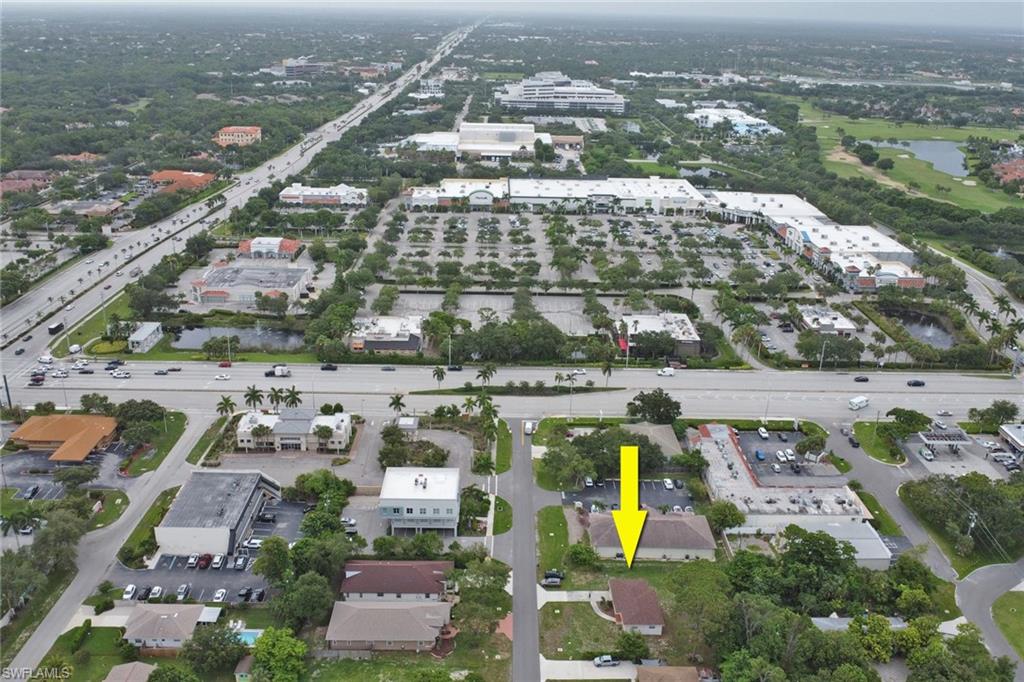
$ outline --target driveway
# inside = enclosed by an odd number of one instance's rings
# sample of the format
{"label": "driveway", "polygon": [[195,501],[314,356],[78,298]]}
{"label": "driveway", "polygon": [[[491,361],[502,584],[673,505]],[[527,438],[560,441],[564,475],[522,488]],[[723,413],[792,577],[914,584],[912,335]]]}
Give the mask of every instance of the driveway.
{"label": "driveway", "polygon": [[552,660],[540,656],[540,680],[586,680],[609,679],[624,679],[635,680],[637,673],[635,664],[624,662],[617,666],[607,667],[595,667],[592,661],[574,661]]}

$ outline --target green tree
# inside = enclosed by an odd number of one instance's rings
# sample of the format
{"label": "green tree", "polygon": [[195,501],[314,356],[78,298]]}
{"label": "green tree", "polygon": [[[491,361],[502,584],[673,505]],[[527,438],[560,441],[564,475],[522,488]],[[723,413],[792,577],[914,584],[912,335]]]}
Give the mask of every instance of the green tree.
{"label": "green tree", "polygon": [[297,630],[308,624],[321,624],[325,622],[334,605],[334,593],[327,578],[315,572],[307,572],[285,587],[281,594],[271,600],[271,609],[278,619]]}
{"label": "green tree", "polygon": [[252,648],[255,661],[255,672],[274,682],[298,682],[305,674],[305,658],[308,646],[301,640],[296,638],[288,628],[279,628],[271,626],[265,629]]}
{"label": "green tree", "polygon": [[650,649],[644,638],[641,634],[633,632],[621,632],[616,641],[616,651],[619,658],[636,663],[641,659],[650,657]]}
{"label": "green tree", "polygon": [[46,575],[55,570],[72,570],[76,564],[78,542],[87,529],[87,520],[71,511],[60,509],[54,509],[45,516],[46,525],[37,532],[32,548],[32,559],[37,569]]}
{"label": "green tree", "polygon": [[52,477],[54,481],[61,484],[71,493],[78,491],[79,487],[88,483],[96,479],[99,474],[99,468],[94,465],[79,465],[81,466],[68,467],[57,470]]}
{"label": "green tree", "polygon": [[880,662],[888,662],[891,658],[894,650],[895,640],[890,623],[885,616],[875,613],[865,615],[858,615],[850,622],[849,630],[858,640],[871,659]]}
{"label": "green tree", "polygon": [[681,405],[660,387],[649,392],[640,391],[627,405],[627,413],[631,416],[638,417],[645,421],[657,424],[670,424],[681,416]]}
{"label": "green tree", "polygon": [[258,389],[256,385],[252,385],[247,387],[244,394],[244,402],[250,409],[254,410],[263,404],[264,394],[262,390]]}
{"label": "green tree", "polygon": [[279,536],[271,536],[265,540],[253,565],[252,570],[254,574],[261,575],[272,585],[278,586],[288,581],[291,574],[291,560],[290,551],[287,540]]}
{"label": "green tree", "polygon": [[402,394],[395,394],[390,397],[389,406],[397,415],[400,415],[405,408],[405,406]]}
{"label": "green tree", "polygon": [[582,567],[591,567],[596,566],[599,560],[599,556],[595,549],[590,545],[582,542],[578,542],[569,546],[566,552],[566,561],[572,565]]}
{"label": "green tree", "polygon": [[195,629],[191,638],[184,643],[179,655],[180,660],[186,662],[195,672],[209,676],[221,672],[230,671],[247,652],[245,645],[240,640],[237,632],[229,628],[225,624],[213,624]]}
{"label": "green tree", "polygon": [[717,534],[730,528],[741,526],[746,520],[743,512],[733,503],[727,500],[717,500],[711,503],[706,513],[707,520],[713,532]]}
{"label": "green tree", "polygon": [[227,417],[233,414],[234,410],[236,409],[236,405],[233,399],[229,396],[224,395],[219,399],[216,410],[222,416]]}
{"label": "green tree", "polygon": [[434,379],[438,382],[438,388],[440,389],[442,383],[446,376],[446,371],[444,367],[440,366],[435,366],[432,371],[432,375]]}
{"label": "green tree", "polygon": [[787,682],[787,676],[785,671],[761,656],[754,656],[746,649],[739,649],[726,657],[721,666],[721,678],[730,682]]}

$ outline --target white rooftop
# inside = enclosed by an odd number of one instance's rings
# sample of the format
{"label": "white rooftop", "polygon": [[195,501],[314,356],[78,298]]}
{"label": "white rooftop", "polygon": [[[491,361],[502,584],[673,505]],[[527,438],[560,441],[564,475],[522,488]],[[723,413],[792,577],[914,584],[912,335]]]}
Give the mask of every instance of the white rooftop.
{"label": "white rooftop", "polygon": [[809,305],[797,306],[806,326],[815,330],[821,330],[823,326],[830,331],[841,332],[853,332],[857,330],[857,325],[840,312],[827,308]]}
{"label": "white rooftop", "polygon": [[457,500],[460,494],[459,468],[401,467],[388,467],[385,472],[380,494],[380,500]]}
{"label": "white rooftop", "polygon": [[355,318],[353,322],[355,330],[352,336],[372,338],[406,338],[411,335],[421,335],[422,316],[413,316],[380,316],[369,318]]}
{"label": "white rooftop", "polygon": [[686,180],[662,178],[654,176],[646,178],[567,179],[547,178],[542,179],[522,178],[512,178],[508,180],[510,196],[515,197],[543,197],[577,199],[584,199],[590,196],[601,195],[617,197],[621,199],[657,197],[667,198],[683,196],[694,201],[705,201],[705,197]]}
{"label": "white rooftop", "polygon": [[135,341],[138,342],[144,341],[150,337],[153,333],[158,333],[161,329],[161,324],[158,322],[142,322],[134,332],[129,336],[129,342]]}
{"label": "white rooftop", "polygon": [[238,433],[247,433],[252,431],[254,427],[261,424],[273,429],[274,425],[280,420],[278,414],[269,414],[258,411],[250,411],[241,416],[236,431]]}
{"label": "white rooftop", "polygon": [[622,316],[622,321],[626,326],[630,335],[646,332],[668,332],[675,341],[699,341],[700,339],[695,327],[689,317],[685,314],[664,312],[657,314],[626,314]]}
{"label": "white rooftop", "polygon": [[866,272],[872,268],[875,277],[887,276],[905,278],[914,278],[922,276],[911,267],[902,261],[881,260],[869,253],[832,253],[830,259],[837,267],[847,272]]}
{"label": "white rooftop", "polygon": [[710,194],[717,202],[725,204],[726,209],[752,213],[759,212],[767,217],[786,216],[810,216],[826,219],[821,210],[798,196],[790,194],[775,194],[725,191],[715,191]]}
{"label": "white rooftop", "polygon": [[811,244],[819,250],[826,250],[831,254],[844,253],[883,252],[912,254],[911,250],[894,239],[882,233],[871,225],[840,225],[832,223],[821,223],[800,228],[804,241]]}

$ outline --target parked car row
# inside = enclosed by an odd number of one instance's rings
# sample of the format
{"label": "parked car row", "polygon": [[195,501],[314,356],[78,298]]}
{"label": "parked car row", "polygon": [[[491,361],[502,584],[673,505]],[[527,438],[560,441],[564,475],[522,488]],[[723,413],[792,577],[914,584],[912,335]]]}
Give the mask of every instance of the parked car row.
{"label": "parked car row", "polygon": [[[142,601],[163,599],[164,593],[162,586],[144,586],[140,588],[133,584],[128,584],[122,592],[122,599],[128,601],[135,600]],[[240,601],[253,602],[263,602],[266,597],[266,590],[262,588],[254,589],[250,587],[243,587],[238,590],[237,595]],[[181,602],[188,598],[192,591],[191,583],[182,583],[175,591],[176,601]],[[214,592],[211,601],[216,602],[226,602],[228,592],[226,588],[220,588]]]}

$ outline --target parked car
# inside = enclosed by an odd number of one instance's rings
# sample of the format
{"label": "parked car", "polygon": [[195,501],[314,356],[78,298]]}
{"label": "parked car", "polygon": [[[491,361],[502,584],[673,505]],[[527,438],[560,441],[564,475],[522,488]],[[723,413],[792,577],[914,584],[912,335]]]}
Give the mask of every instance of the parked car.
{"label": "parked car", "polygon": [[149,599],[157,599],[162,598],[163,594],[163,590],[161,586],[154,586],[150,592]]}
{"label": "parked car", "polygon": [[921,447],[918,451],[919,456],[923,459],[927,461],[934,461],[935,457],[933,453],[929,449],[925,447]]}
{"label": "parked car", "polygon": [[197,554],[193,554],[188,557],[186,567],[189,568],[195,568],[198,564],[200,556]]}
{"label": "parked car", "polygon": [[463,371],[463,369],[462,365],[458,364],[453,364],[455,365],[448,365],[447,368],[448,371],[454,371],[459,372]]}
{"label": "parked car", "polygon": [[553,578],[564,579],[565,575],[563,571],[556,569],[550,569],[545,571],[544,578]]}
{"label": "parked car", "polygon": [[947,426],[944,421],[938,420],[937,420],[933,422],[933,426],[940,430],[944,430],[948,427]]}
{"label": "parked car", "polygon": [[39,485],[32,485],[24,492],[23,499],[29,500],[34,498],[38,494],[39,490]]}
{"label": "parked car", "polygon": [[210,565],[210,568],[215,570],[223,567],[225,559],[225,554],[216,554],[213,559]]}
{"label": "parked car", "polygon": [[781,467],[779,463],[772,463],[771,467],[774,473],[781,473]]}
{"label": "parked car", "polygon": [[250,601],[263,602],[266,596],[266,592],[264,588],[259,588],[254,591],[251,596]]}
{"label": "parked car", "polygon": [[247,557],[243,556],[236,556],[234,563],[234,570],[245,570],[247,563]]}
{"label": "parked car", "polygon": [[272,523],[276,522],[276,514],[272,512],[264,511],[257,517],[260,522]]}
{"label": "parked car", "polygon": [[785,432],[780,432],[779,431],[778,436],[779,441],[786,442],[788,442],[788,436]]}
{"label": "parked car", "polygon": [[684,485],[684,482],[680,479],[673,479],[673,484],[676,489],[683,489]]}
{"label": "parked car", "polygon": [[250,538],[244,543],[244,547],[248,549],[257,549],[261,547],[263,543],[263,539],[259,538]]}
{"label": "parked car", "polygon": [[663,485],[665,489],[670,491],[675,489],[673,481],[669,478],[664,478],[663,481]]}
{"label": "parked car", "polygon": [[776,459],[781,463],[785,463],[787,460],[785,454],[782,450],[780,450],[776,452]]}
{"label": "parked car", "polygon": [[618,666],[621,662],[610,655],[603,655],[594,658],[593,662],[596,667],[611,667]]}
{"label": "parked car", "polygon": [[301,513],[306,514],[316,509],[317,505],[313,503],[311,503],[304,505],[304,506]]}
{"label": "parked car", "polygon": [[246,601],[252,596],[253,590],[251,587],[244,587],[238,590],[237,595],[241,600]]}
{"label": "parked car", "polygon": [[556,587],[560,586],[562,581],[560,578],[555,577],[547,578],[547,577],[541,580],[541,586],[546,587]]}
{"label": "parked car", "polygon": [[221,588],[214,593],[212,601],[217,602],[224,602],[226,598],[227,594],[227,590],[225,588]]}
{"label": "parked car", "polygon": [[354,526],[357,524],[356,520],[350,517],[346,517],[342,516],[340,520],[344,526]]}
{"label": "parked car", "polygon": [[785,457],[787,462],[791,462],[795,461],[795,453],[793,449],[788,448],[784,451]]}
{"label": "parked car", "polygon": [[122,595],[122,600],[131,600],[135,598],[137,591],[136,585],[132,584],[128,584],[124,589]]}
{"label": "parked car", "polygon": [[204,554],[198,559],[197,566],[198,569],[207,569],[212,562],[213,558],[211,554]]}
{"label": "parked car", "polygon": [[148,586],[143,586],[145,587],[140,588],[137,595],[137,599],[140,601],[146,601],[151,596],[152,588]]}
{"label": "parked car", "polygon": [[764,452],[760,450],[756,450],[755,453],[755,458],[759,461],[765,461],[766,458]]}
{"label": "parked car", "polygon": [[682,513],[683,511],[683,507],[679,505],[673,505],[672,510],[673,512],[678,513]]}
{"label": "parked car", "polygon": [[763,427],[759,427],[757,431],[759,437],[763,440],[768,440],[770,436],[767,430]]}
{"label": "parked car", "polygon": [[190,586],[187,584],[180,584],[176,591],[176,598],[178,602],[184,601],[188,597],[190,590]]}

